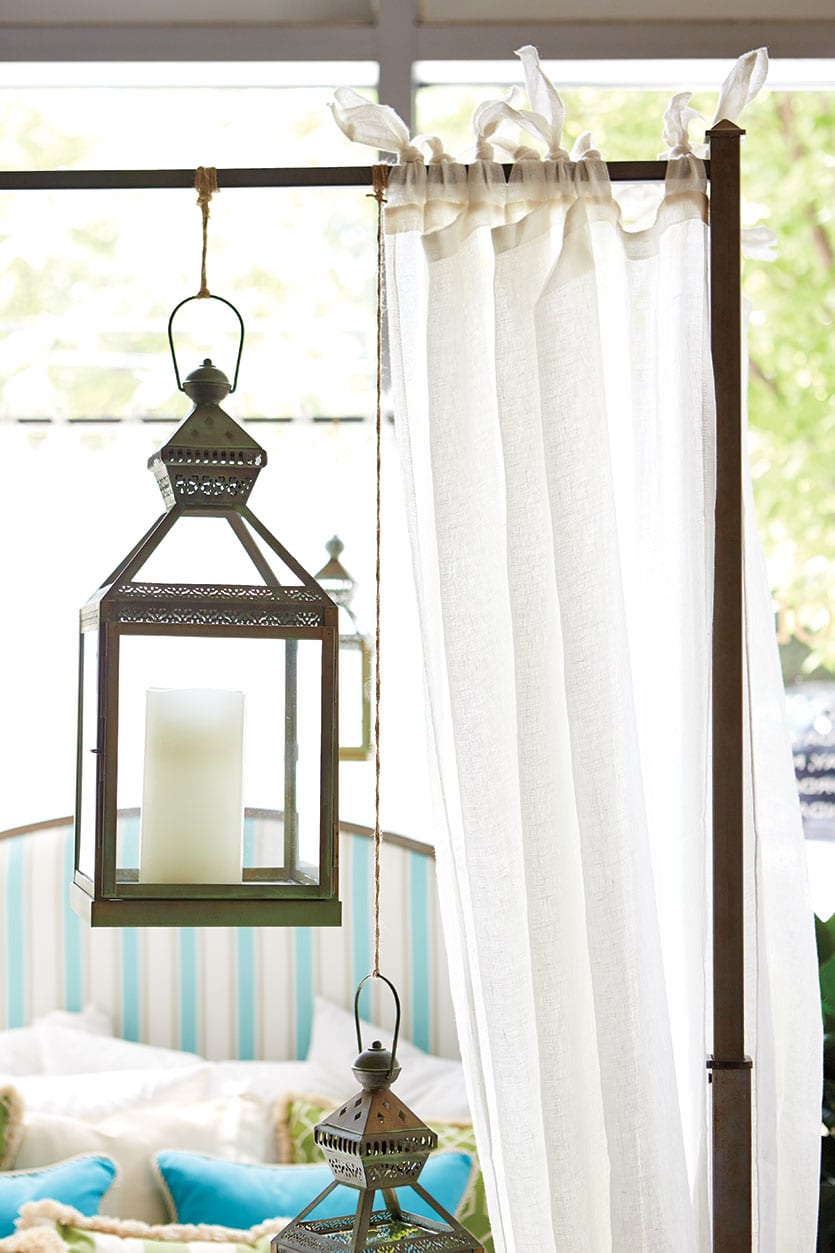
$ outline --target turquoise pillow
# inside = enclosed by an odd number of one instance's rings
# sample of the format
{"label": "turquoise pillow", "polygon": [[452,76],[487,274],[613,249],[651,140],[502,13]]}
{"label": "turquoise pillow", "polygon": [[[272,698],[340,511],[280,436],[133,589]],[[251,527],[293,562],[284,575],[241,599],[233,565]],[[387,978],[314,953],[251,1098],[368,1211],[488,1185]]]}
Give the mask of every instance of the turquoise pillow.
{"label": "turquoise pillow", "polygon": [[0,1173],[0,1238],[14,1234],[16,1219],[23,1203],[49,1198],[70,1206],[87,1216],[96,1214],[102,1198],[115,1179],[117,1172],[116,1163],[107,1156],[83,1155],[53,1165],[25,1170]]}
{"label": "turquoise pillow", "polygon": [[[334,1178],[327,1164],[269,1166],[245,1164],[183,1151],[167,1150],[157,1154],[155,1160],[171,1203],[175,1221],[186,1224],[209,1224],[240,1229],[247,1229],[274,1217],[293,1217],[308,1205]],[[471,1174],[472,1158],[465,1153],[443,1153],[432,1156],[421,1173],[420,1182],[447,1212],[454,1214],[465,1192]],[[358,1194],[355,1189],[340,1185],[309,1216],[314,1219],[335,1217],[356,1211]],[[404,1209],[422,1216],[439,1220],[439,1216],[409,1187],[397,1190]],[[382,1193],[377,1194],[375,1209],[385,1208]]]}

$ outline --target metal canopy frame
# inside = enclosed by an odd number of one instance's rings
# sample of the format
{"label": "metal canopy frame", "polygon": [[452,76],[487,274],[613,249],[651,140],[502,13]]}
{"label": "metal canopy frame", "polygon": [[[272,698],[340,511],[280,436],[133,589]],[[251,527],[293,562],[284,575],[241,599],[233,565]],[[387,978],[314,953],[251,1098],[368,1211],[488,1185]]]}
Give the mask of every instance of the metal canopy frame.
{"label": "metal canopy frame", "polygon": [[[743,637],[742,378],[740,248],[740,141],[744,132],[731,122],[721,121],[709,131],[711,199],[710,260],[711,346],[715,381],[717,482],[715,524],[712,698],[713,858],[713,1053],[706,1061],[712,1094],[713,1144],[713,1253],[744,1253],[752,1248],[752,1064],[744,1050]],[[194,171],[76,171],[0,172],[0,190],[193,188]],[[218,169],[218,187],[366,187],[373,184],[370,166],[291,169]],[[607,163],[611,179],[618,181],[654,181],[666,178],[667,161]]]}

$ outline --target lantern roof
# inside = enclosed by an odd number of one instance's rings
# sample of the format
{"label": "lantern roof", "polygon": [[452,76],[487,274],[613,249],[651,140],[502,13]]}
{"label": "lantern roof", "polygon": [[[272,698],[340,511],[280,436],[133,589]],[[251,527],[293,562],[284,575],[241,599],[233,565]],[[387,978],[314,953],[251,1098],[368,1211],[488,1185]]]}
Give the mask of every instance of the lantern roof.
{"label": "lantern roof", "polygon": [[170,510],[177,502],[195,508],[228,509],[245,503],[260,471],[267,462],[267,454],[264,448],[221,408],[219,403],[229,392],[230,386],[225,374],[207,358],[184,380],[183,389],[193,402],[193,407],[167,442],[150,457],[148,465],[157,479],[166,507]]}
{"label": "lantern roof", "polygon": [[266,464],[267,453],[236,421],[217,405],[197,405],[176,429],[169,441],[160,449],[160,453],[174,449],[204,449],[255,452],[259,453],[258,465]]}
{"label": "lantern roof", "polygon": [[426,1136],[426,1149],[431,1149],[437,1142],[437,1135],[387,1087],[372,1090],[362,1090],[317,1125],[317,1131],[347,1136],[359,1142],[370,1140],[379,1141],[381,1137],[393,1135],[408,1135],[410,1139]]}

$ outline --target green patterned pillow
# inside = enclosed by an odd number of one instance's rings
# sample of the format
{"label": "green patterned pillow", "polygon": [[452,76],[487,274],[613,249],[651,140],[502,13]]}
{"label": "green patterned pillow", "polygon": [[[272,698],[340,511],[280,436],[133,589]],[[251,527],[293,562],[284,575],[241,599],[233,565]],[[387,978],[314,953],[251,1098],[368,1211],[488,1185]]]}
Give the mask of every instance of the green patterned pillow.
{"label": "green patterned pillow", "polygon": [[[285,1163],[307,1164],[320,1162],[322,1156],[314,1140],[314,1126],[334,1110],[334,1102],[314,1096],[288,1095],[276,1105],[276,1139],[278,1160]],[[480,1170],[476,1169],[473,1173],[471,1183],[454,1216],[470,1233],[482,1242],[485,1253],[494,1253],[487,1210],[484,1182]],[[429,1118],[427,1123],[438,1135],[438,1151],[459,1151],[471,1154],[477,1163],[474,1132],[471,1124],[445,1123]]]}
{"label": "green patterned pillow", "polygon": [[42,1200],[25,1204],[18,1219],[16,1235],[3,1243],[10,1245],[9,1253],[51,1253],[51,1245],[42,1239],[44,1233],[59,1236],[63,1249],[76,1253],[269,1253],[272,1237],[286,1225],[286,1219],[268,1221],[245,1232],[216,1226],[175,1224],[153,1226],[138,1221],[117,1219],[99,1215],[87,1217],[72,1208],[51,1200]]}
{"label": "green patterned pillow", "polygon": [[23,1104],[21,1096],[13,1086],[1,1086],[0,1091],[0,1170],[11,1169],[16,1157],[22,1133]]}

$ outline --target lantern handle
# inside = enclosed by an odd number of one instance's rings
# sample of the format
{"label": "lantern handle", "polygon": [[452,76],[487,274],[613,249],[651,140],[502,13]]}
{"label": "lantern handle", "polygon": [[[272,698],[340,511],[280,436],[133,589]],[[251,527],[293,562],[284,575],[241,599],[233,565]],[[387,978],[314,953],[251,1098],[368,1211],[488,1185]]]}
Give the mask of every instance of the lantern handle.
{"label": "lantern handle", "polygon": [[243,319],[239,311],[228,299],[212,294],[190,296],[179,302],[171,313],[168,324],[168,338],[178,389],[184,390],[181,381],[176,356],[172,327],[175,316],[183,306],[193,300],[202,299],[210,299],[219,301],[231,308],[238,320],[240,327],[240,338],[233,379],[229,395],[236,390],[245,332]]}
{"label": "lantern handle", "polygon": [[362,989],[369,980],[378,979],[385,983],[391,991],[394,999],[396,1014],[391,1053],[391,1061],[390,1074],[394,1071],[396,1060],[396,1052],[399,1035],[401,1019],[401,1005],[398,993],[393,983],[383,975],[378,972],[372,972],[361,980],[357,988],[355,996],[354,1012],[358,1052],[363,1053],[363,1045],[361,1035],[359,1009],[359,1000]]}

